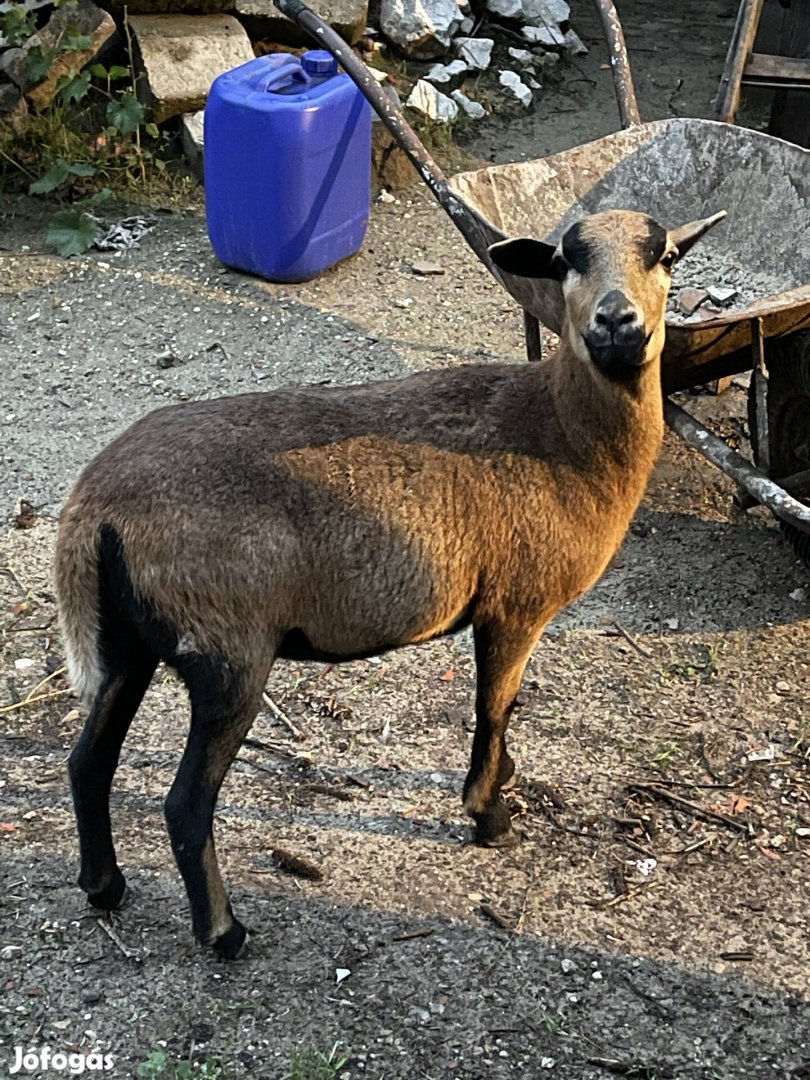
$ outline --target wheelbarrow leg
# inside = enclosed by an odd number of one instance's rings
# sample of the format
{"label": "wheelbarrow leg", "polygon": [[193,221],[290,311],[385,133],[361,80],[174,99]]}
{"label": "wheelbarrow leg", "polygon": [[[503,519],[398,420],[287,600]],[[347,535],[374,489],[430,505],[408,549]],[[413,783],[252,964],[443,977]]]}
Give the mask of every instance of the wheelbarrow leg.
{"label": "wheelbarrow leg", "polygon": [[524,329],[526,344],[527,357],[528,361],[538,361],[542,359],[542,345],[540,333],[540,325],[538,320],[526,310],[524,308]]}

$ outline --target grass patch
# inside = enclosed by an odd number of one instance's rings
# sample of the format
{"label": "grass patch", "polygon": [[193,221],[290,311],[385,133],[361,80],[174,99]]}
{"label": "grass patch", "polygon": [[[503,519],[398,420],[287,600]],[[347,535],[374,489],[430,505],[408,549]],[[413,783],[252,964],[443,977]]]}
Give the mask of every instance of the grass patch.
{"label": "grass patch", "polygon": [[302,1047],[295,1051],[291,1058],[290,1069],[287,1080],[336,1080],[343,1068],[348,1064],[350,1056],[345,1050],[340,1050],[341,1044],[337,1041],[328,1054],[314,1047]]}

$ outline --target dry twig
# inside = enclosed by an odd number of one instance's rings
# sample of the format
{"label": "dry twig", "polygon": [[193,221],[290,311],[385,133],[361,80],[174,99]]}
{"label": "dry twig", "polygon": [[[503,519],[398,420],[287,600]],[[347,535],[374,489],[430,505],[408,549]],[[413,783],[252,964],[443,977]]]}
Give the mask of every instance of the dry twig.
{"label": "dry twig", "polygon": [[748,832],[748,823],[710,809],[667,790],[655,784],[643,783],[634,783],[629,785],[630,789],[639,793],[646,793],[652,796],[669,802],[676,806],[684,808],[699,816],[721,823],[729,827],[742,832]]}
{"label": "dry twig", "polygon": [[652,657],[652,651],[639,643],[618,621],[614,621],[613,625],[622,637],[637,651],[646,658]]}
{"label": "dry twig", "polygon": [[302,733],[286,714],[266,692],[263,692],[262,697],[263,702],[273,715],[277,719],[285,726],[286,726],[293,736],[300,741],[303,741],[304,737]]}
{"label": "dry twig", "polygon": [[127,946],[109,923],[98,917],[96,921],[98,925],[102,930],[119,949],[125,958],[133,960],[139,964],[142,959],[140,955],[137,951],[131,949]]}

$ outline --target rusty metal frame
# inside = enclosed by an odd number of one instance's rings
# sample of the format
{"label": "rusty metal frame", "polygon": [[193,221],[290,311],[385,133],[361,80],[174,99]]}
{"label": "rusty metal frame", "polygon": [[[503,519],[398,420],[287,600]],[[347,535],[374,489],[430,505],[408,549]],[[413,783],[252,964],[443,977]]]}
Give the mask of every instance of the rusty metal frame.
{"label": "rusty metal frame", "polygon": [[697,450],[748,493],[754,501],[768,507],[777,517],[804,532],[810,533],[810,507],[795,499],[782,487],[708,429],[692,416],[669,399],[665,399],[664,407],[666,423],[688,445]]}

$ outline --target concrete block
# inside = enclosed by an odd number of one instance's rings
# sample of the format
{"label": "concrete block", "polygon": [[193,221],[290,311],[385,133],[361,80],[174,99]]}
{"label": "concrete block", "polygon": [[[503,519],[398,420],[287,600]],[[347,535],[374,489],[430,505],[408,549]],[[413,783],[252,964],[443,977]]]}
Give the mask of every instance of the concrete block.
{"label": "concrete block", "polygon": [[[231,4],[252,40],[268,40],[286,45],[315,47],[312,39],[276,8],[272,0],[237,0]],[[368,0],[311,0],[310,7],[350,44],[355,44],[363,35],[368,19]]]}
{"label": "concrete block", "polygon": [[154,122],[160,123],[173,116],[196,111],[204,106],[212,82],[218,75],[255,58],[248,36],[240,23],[229,15],[139,15],[130,17],[129,22],[136,48],[136,62],[143,77],[138,80],[139,96],[143,103],[152,109]]}

